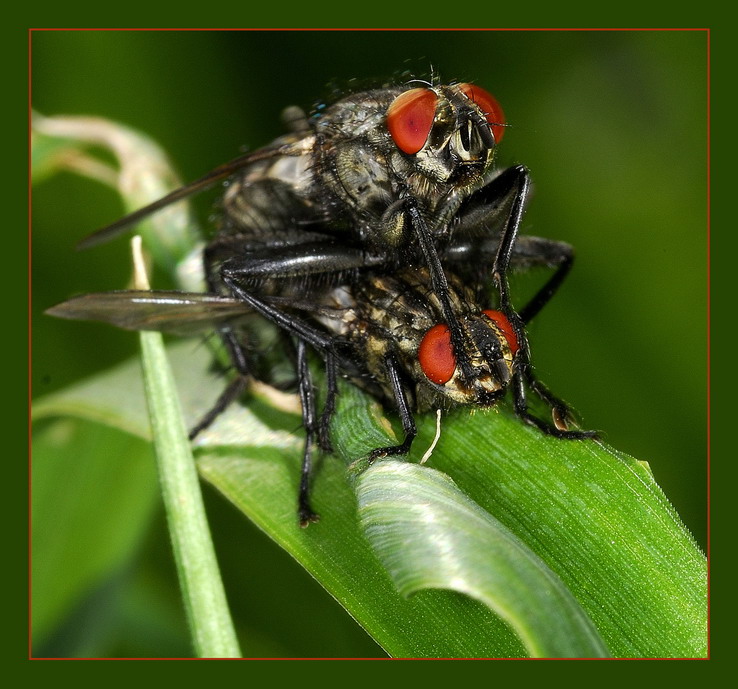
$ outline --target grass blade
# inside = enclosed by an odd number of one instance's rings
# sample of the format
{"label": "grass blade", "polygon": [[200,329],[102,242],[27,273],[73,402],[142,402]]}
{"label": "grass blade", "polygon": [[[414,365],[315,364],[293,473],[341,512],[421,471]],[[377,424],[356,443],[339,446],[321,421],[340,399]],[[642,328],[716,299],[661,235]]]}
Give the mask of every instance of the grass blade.
{"label": "grass blade", "polygon": [[[145,390],[149,411],[162,491],[183,598],[196,652],[201,657],[240,657],[240,650],[231,619],[208,525],[191,447],[183,419],[176,386],[164,347],[162,334],[155,332],[140,332],[140,337]],[[142,253],[140,236],[133,239],[133,250],[137,287],[141,289],[149,289]]]}

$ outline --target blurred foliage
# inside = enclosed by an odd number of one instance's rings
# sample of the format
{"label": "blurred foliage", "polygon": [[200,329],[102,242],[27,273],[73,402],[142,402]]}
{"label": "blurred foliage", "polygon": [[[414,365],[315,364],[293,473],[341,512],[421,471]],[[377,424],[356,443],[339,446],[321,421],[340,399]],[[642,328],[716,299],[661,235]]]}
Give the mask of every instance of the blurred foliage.
{"label": "blurred foliage", "polygon": [[[59,32],[33,33],[32,106],[41,113],[99,115],[128,124],[152,136],[172,155],[183,179],[192,179],[248,148],[258,148],[282,132],[278,114],[285,105],[298,104],[308,109],[338,87],[362,86],[408,69],[420,77],[434,70],[443,80],[474,80],[498,96],[512,125],[500,150],[500,166],[520,162],[530,168],[536,186],[523,231],[571,242],[579,257],[569,281],[530,329],[533,357],[540,377],[578,409],[587,427],[601,428],[612,445],[649,462],[655,477],[699,542],[705,544],[706,424],[706,35],[702,32],[306,32]],[[39,184],[33,196],[33,393],[47,393],[135,353],[136,338],[102,326],[57,321],[40,315],[44,309],[74,293],[126,287],[131,269],[126,241],[75,254],[73,243],[123,212],[113,192],[81,178],[62,175]],[[304,572],[219,499],[209,496],[211,524],[235,614],[244,610],[253,627],[251,648],[263,648],[264,655],[375,655],[381,652]],[[170,556],[159,547],[166,537],[152,531],[131,547],[130,559],[80,597],[65,626],[48,635],[44,653],[100,655],[190,654]],[[79,620],[87,615],[107,627],[90,638],[78,638]],[[249,580],[228,587],[228,577],[242,571],[244,539],[249,542]],[[200,217],[207,223],[214,194],[198,199]],[[313,620],[309,633],[291,624],[295,617]],[[156,287],[169,287],[166,276],[153,277]],[[517,286],[524,293],[530,279],[526,275]],[[143,646],[144,637],[159,641]]]}

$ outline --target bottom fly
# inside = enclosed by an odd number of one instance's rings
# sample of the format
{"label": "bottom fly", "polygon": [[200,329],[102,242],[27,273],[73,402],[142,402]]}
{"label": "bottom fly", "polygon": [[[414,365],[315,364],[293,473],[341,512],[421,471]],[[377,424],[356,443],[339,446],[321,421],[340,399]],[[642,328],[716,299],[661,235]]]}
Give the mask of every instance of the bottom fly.
{"label": "bottom fly", "polygon": [[[377,448],[369,454],[369,460],[408,453],[417,434],[414,413],[460,405],[491,408],[511,387],[515,412],[522,420],[547,434],[566,439],[596,438],[596,431],[569,430],[570,408],[536,379],[531,370],[527,340],[520,317],[481,305],[478,294],[453,275],[448,275],[449,297],[460,324],[465,354],[473,373],[471,378],[460,371],[448,327],[443,323],[442,308],[431,286],[427,269],[404,269],[392,275],[368,272],[354,283],[325,291],[315,298],[274,297],[301,335],[296,341],[296,372],[306,435],[299,494],[299,519],[302,527],[317,519],[309,500],[313,446],[331,452],[330,429],[337,391],[336,378],[339,373],[398,411],[405,437],[398,445]],[[63,318],[101,321],[132,330],[153,330],[186,333],[215,327],[248,338],[247,318],[253,318],[255,313],[240,300],[210,294],[154,291],[122,291],[82,295],[52,308],[46,313]],[[325,407],[319,415],[307,358],[308,345],[325,361],[327,386]],[[247,387],[243,374],[231,384],[192,435],[211,423]],[[532,392],[551,408],[552,422],[540,419],[528,410],[527,394]],[[236,356],[245,357],[250,345],[239,340]]]}

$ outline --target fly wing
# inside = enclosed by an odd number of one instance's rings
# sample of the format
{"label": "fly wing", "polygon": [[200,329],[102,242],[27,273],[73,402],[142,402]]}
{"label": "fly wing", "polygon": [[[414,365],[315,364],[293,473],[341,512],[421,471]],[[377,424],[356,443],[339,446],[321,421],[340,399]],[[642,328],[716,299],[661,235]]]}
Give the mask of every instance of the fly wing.
{"label": "fly wing", "polygon": [[77,244],[77,249],[85,249],[108,242],[129,230],[132,226],[154,213],[174,203],[212,187],[217,182],[232,175],[239,170],[258,161],[275,157],[281,155],[298,155],[305,151],[297,145],[283,144],[275,146],[271,146],[245,154],[216,168],[200,178],[175,190],[154,202],[129,214],[89,235]]}
{"label": "fly wing", "polygon": [[242,318],[253,313],[244,303],[237,300],[210,294],[172,291],[113,291],[80,295],[48,309],[46,313],[53,316],[73,320],[86,320],[108,323],[127,330],[150,330],[187,335],[209,330],[220,324]]}

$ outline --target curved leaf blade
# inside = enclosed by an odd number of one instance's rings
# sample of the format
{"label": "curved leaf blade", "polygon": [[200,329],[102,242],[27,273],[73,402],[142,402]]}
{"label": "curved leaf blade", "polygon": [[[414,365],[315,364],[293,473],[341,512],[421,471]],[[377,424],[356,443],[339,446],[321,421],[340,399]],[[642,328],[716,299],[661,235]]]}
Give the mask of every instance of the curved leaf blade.
{"label": "curved leaf blade", "polygon": [[[127,209],[136,210],[181,185],[167,156],[158,144],[149,137],[127,126],[98,117],[74,116],[46,117],[34,112],[32,123],[33,178],[41,179],[62,170],[71,170],[112,186],[120,195]],[[153,255],[157,263],[174,273],[182,261],[188,257],[196,242],[196,222],[186,203],[179,203],[163,210],[140,224],[136,231],[143,236],[146,247]],[[116,157],[117,168],[112,167],[93,151],[95,147],[101,147]]]}
{"label": "curved leaf blade", "polygon": [[533,657],[608,657],[608,652],[591,621],[557,576],[529,549],[497,520],[463,495],[447,476],[432,469],[400,461],[384,461],[370,468],[357,481],[360,519],[370,541],[401,592],[406,596],[426,588],[452,589],[481,601],[492,609],[513,628]]}

